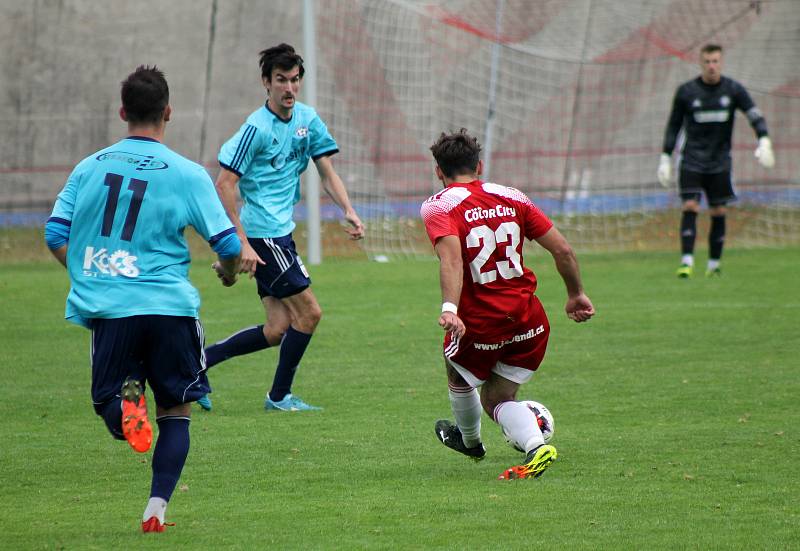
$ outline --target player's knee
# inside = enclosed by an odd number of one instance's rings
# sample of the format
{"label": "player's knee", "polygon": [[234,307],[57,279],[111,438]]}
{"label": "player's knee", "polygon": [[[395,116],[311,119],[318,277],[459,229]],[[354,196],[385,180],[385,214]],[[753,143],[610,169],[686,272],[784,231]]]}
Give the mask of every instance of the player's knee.
{"label": "player's knee", "polygon": [[447,372],[449,386],[460,387],[470,387],[469,383],[465,380],[459,372],[449,364],[449,362],[445,361],[445,365]]}
{"label": "player's knee", "polygon": [[107,402],[96,404],[95,402],[94,407],[96,414],[100,416],[103,420],[112,437],[118,440],[125,440],[122,428],[122,415],[121,402],[118,397]]}
{"label": "player's knee", "polygon": [[309,317],[311,322],[316,326],[321,321],[322,317],[322,310],[320,306],[316,304],[316,307],[311,309],[309,313]]}
{"label": "player's knee", "polygon": [[317,304],[315,304],[302,311],[298,318],[292,325],[300,331],[307,333],[313,333],[322,318],[322,312],[321,307]]}
{"label": "player's knee", "polygon": [[489,381],[483,385],[481,392],[481,404],[485,412],[494,420],[494,412],[497,406],[505,402],[516,400],[516,390],[492,384],[492,381]]}
{"label": "player's knee", "polygon": [[157,417],[156,416],[157,422],[163,418],[172,418],[177,417],[184,418],[188,420],[191,418],[191,403],[183,403],[167,408],[157,407],[156,413]]}
{"label": "player's knee", "polygon": [[502,403],[509,400],[501,398],[497,395],[490,393],[483,392],[481,395],[481,404],[483,408],[486,413],[490,418],[494,419],[494,411],[497,406]]}
{"label": "player's knee", "polygon": [[288,328],[288,325],[284,326],[277,326],[268,324],[263,326],[262,332],[263,332],[265,338],[270,345],[270,346],[274,346],[280,343],[285,333]]}

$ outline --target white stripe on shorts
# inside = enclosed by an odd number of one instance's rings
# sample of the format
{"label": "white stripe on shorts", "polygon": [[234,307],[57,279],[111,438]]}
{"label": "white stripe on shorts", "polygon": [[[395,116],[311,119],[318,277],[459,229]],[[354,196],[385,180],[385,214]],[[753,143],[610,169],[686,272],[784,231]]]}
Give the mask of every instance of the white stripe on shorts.
{"label": "white stripe on shorts", "polygon": [[187,391],[198,382],[201,374],[207,370],[205,353],[204,348],[205,339],[204,336],[204,329],[199,319],[195,319],[195,323],[197,334],[199,338],[201,368],[197,375],[196,379],[193,381],[184,389],[182,397],[182,402],[185,403]]}
{"label": "white stripe on shorts", "polygon": [[444,351],[445,357],[450,358],[458,352],[460,339],[458,337],[454,337],[451,342],[448,346]]}
{"label": "white stripe on shorts", "polygon": [[276,244],[272,239],[264,239],[265,244],[271,249],[273,256],[275,260],[278,264],[282,272],[284,272],[290,267],[291,263],[280,246]]}

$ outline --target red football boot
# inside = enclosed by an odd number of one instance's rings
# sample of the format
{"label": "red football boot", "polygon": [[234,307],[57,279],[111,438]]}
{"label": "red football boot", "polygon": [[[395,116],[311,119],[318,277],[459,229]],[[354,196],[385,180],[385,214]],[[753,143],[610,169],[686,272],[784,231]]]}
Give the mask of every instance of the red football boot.
{"label": "red football boot", "polygon": [[161,523],[157,516],[152,516],[147,520],[142,522],[142,530],[144,533],[157,532],[164,532],[167,526],[174,526],[174,523]]}
{"label": "red football boot", "polygon": [[143,386],[139,381],[128,377],[123,384],[121,389],[122,407],[122,428],[125,438],[133,449],[138,452],[143,453],[150,449],[152,442],[152,428],[148,418]]}

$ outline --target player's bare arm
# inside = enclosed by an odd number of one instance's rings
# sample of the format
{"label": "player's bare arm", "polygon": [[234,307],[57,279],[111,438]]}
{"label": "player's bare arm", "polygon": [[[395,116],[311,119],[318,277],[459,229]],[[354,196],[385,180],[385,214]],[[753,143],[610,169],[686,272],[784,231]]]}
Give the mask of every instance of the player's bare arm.
{"label": "player's bare arm", "polygon": [[358,240],[364,238],[364,228],[362,223],[351,204],[349,197],[343,182],[334,169],[330,157],[325,156],[317,159],[315,163],[320,176],[321,184],[324,190],[344,213],[344,217],[350,226],[346,230],[351,239]]}
{"label": "player's bare arm", "polygon": [[572,248],[560,232],[554,227],[535,240],[550,253],[554,260],[556,267],[566,286],[568,297],[565,309],[568,317],[577,322],[588,321],[595,313],[591,300],[584,294],[577,259]]}
{"label": "player's bare arm", "polygon": [[240,178],[235,173],[222,167],[215,183],[216,190],[225,209],[226,213],[234,225],[241,242],[241,261],[239,265],[239,269],[240,273],[248,273],[252,279],[258,264],[266,264],[262,260],[249,244],[243,227],[238,214],[237,205],[237,185]]}
{"label": "player's bare arm", "polygon": [[212,268],[216,271],[217,275],[224,287],[232,287],[236,282],[240,267],[241,256],[234,258],[224,258],[218,257],[218,260],[212,264]]}
{"label": "player's bare arm", "polygon": [[449,235],[438,239],[434,247],[440,262],[440,283],[442,295],[443,309],[438,321],[440,326],[446,331],[451,333],[454,337],[459,338],[465,334],[466,330],[464,323],[457,314],[457,308],[460,298],[463,279],[463,263],[461,255],[461,246],[458,236]]}
{"label": "player's bare arm", "polygon": [[68,246],[66,244],[56,249],[49,249],[55,258],[66,268],[67,266],[67,252]]}

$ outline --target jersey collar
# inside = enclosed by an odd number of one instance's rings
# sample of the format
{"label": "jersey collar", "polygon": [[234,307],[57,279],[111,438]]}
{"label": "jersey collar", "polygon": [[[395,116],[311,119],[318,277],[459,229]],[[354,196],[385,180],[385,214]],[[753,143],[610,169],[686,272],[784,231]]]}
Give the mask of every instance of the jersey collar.
{"label": "jersey collar", "polygon": [[282,117],[273,111],[269,106],[267,101],[264,106],[269,112],[277,118],[280,122],[287,123],[291,122],[293,116],[294,110],[292,111],[292,115],[287,119],[282,118]]}
{"label": "jersey collar", "polygon": [[479,179],[477,179],[470,182],[453,182],[447,187],[458,186],[480,186],[484,183]]}
{"label": "jersey collar", "polygon": [[156,139],[148,137],[142,136],[127,136],[126,139],[129,139],[143,141],[147,141],[159,143]]}

